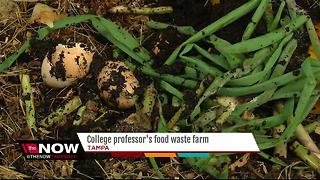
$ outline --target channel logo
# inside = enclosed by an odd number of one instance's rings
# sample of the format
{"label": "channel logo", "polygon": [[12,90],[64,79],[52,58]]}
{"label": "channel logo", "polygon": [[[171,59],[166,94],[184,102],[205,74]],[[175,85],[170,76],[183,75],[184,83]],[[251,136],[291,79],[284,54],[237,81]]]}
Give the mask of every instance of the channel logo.
{"label": "channel logo", "polygon": [[20,146],[25,158],[29,160],[67,160],[78,159],[82,159],[85,155],[84,151],[79,141],[19,141]]}

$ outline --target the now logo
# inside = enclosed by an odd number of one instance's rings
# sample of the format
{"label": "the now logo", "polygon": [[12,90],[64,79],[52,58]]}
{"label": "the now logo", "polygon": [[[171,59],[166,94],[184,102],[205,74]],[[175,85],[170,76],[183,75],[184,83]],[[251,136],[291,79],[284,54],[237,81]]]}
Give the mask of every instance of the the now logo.
{"label": "the now logo", "polygon": [[27,159],[79,159],[79,158],[83,157],[84,153],[82,146],[81,146],[79,141],[64,141],[60,140],[62,141],[21,141],[19,142],[24,155]]}
{"label": "the now logo", "polygon": [[53,144],[39,144],[39,153],[49,153],[49,154],[53,153],[57,154],[64,153],[69,153],[67,154],[73,153],[77,153],[77,151],[79,146],[78,142],[77,144],[65,144],[55,143]]}

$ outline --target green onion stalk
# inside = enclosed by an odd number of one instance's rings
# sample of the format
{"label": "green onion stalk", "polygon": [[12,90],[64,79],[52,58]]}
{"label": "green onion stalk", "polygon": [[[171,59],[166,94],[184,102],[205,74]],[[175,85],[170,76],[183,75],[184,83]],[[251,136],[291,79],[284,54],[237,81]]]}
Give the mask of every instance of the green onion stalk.
{"label": "green onion stalk", "polygon": [[63,106],[59,108],[55,111],[51,113],[48,117],[40,121],[40,125],[44,127],[48,128],[54,125],[61,125],[61,124],[66,116],[66,115],[70,114],[81,106],[82,104],[81,100],[79,96],[75,96]]}
{"label": "green onion stalk", "polygon": [[30,76],[26,74],[22,74],[20,77],[22,88],[22,96],[24,100],[26,108],[26,117],[27,123],[30,129],[37,131],[35,115],[35,111],[33,94],[32,89],[30,82]]}

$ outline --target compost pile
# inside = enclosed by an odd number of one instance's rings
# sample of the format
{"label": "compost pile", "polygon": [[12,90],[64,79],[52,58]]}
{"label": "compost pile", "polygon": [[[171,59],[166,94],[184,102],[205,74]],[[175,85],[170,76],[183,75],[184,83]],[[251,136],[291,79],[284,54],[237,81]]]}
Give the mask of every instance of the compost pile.
{"label": "compost pile", "polygon": [[[320,77],[319,5],[316,1],[272,0],[208,1],[185,0],[167,1],[138,0],[128,3],[120,1],[58,1],[40,5],[33,2],[21,2],[12,4],[3,0],[13,12],[3,11],[0,15],[8,18],[1,22],[0,45],[0,129],[0,176],[10,178],[77,178],[198,178],[319,178],[320,170],[319,136],[320,132],[320,90],[318,84]],[[87,160],[59,161],[25,161],[16,141],[29,139],[62,140],[77,139],[76,132],[252,132],[261,152],[256,154],[212,154],[206,158],[154,158],[118,159],[99,154],[90,156]],[[36,7],[45,9],[48,14],[35,13]],[[32,12],[33,22],[26,22]],[[50,5],[58,10],[53,12]]]}

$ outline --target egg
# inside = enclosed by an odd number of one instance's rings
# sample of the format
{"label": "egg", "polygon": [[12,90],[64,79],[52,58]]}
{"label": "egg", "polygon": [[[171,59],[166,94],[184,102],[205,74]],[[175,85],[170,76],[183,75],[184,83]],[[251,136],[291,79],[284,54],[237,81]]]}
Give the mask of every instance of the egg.
{"label": "egg", "polygon": [[47,54],[43,61],[41,69],[41,73],[44,83],[49,86],[53,88],[63,88],[71,85],[77,82],[78,79],[85,77],[88,73],[90,69],[90,65],[92,62],[94,53],[90,49],[87,45],[80,43],[71,44],[65,45],[60,44],[56,46],[54,52],[51,54]]}
{"label": "egg", "polygon": [[109,105],[117,107],[120,109],[127,109],[133,107],[137,101],[137,97],[135,95],[136,89],[139,88],[139,82],[132,72],[123,62],[119,61],[107,61],[104,67],[103,67],[98,75],[97,85],[100,92],[100,95]]}

